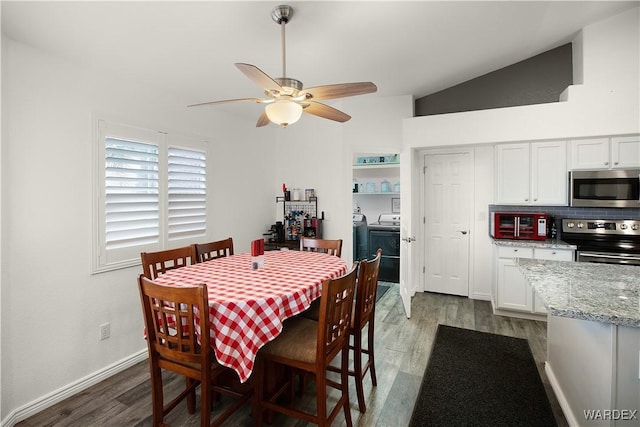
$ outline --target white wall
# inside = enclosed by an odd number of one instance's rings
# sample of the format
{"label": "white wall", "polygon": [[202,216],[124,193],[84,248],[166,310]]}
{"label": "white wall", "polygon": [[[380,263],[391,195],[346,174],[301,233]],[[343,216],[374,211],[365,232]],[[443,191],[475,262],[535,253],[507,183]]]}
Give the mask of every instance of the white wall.
{"label": "white wall", "polygon": [[[106,114],[128,124],[205,136],[209,141],[208,182],[210,207],[208,229],[210,239],[232,236],[239,251],[248,249],[250,240],[261,237],[266,224],[255,220],[255,213],[271,209],[273,201],[268,192],[273,170],[264,166],[274,160],[270,130],[256,129],[254,123],[227,116],[214,109],[186,109],[188,102],[157,89],[127,82],[70,64],[54,56],[3,37],[2,56],[2,279],[1,321],[2,325],[2,420],[11,422],[48,401],[54,395],[140,352],[146,352],[136,278],[141,270],[137,267],[94,275],[90,274],[92,246],[92,176],[93,113]],[[99,324],[111,322],[111,339],[98,341]]]}
{"label": "white wall", "polygon": [[[584,84],[571,86],[566,94],[566,102],[437,115],[404,119],[404,150],[418,151],[427,148],[453,146],[474,146],[504,142],[539,140],[615,134],[631,134],[640,132],[640,113],[639,66],[640,62],[639,7],[584,28],[573,48],[578,50],[574,57],[575,67],[575,76]],[[488,227],[486,215],[487,205],[493,198],[492,157],[484,147],[481,152],[476,149],[475,175],[484,175],[484,187],[476,180],[476,196],[474,207],[476,233],[472,231],[472,249],[473,283],[469,295],[480,297],[490,294],[491,264],[487,254],[490,253],[490,240],[486,231]],[[411,213],[414,229],[418,229],[419,206],[414,206]],[[413,259],[414,268],[421,265],[419,259]]]}

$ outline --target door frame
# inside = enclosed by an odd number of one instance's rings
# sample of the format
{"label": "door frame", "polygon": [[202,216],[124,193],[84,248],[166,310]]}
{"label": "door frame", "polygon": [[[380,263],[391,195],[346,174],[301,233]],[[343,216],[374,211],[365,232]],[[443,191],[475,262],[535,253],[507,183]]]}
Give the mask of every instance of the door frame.
{"label": "door frame", "polygon": [[[475,205],[475,154],[474,147],[457,146],[454,148],[435,148],[423,149],[418,151],[419,163],[416,164],[419,166],[419,201],[417,209],[414,213],[419,220],[419,237],[425,236],[426,231],[426,227],[425,172],[426,168],[425,159],[427,155],[465,154],[469,154],[469,171],[468,178],[469,191],[471,195],[469,216],[468,220],[469,228],[469,240],[468,279],[469,299],[472,294],[471,290],[475,289],[474,282],[474,259],[472,249],[475,245],[475,237],[476,231],[474,228],[475,223],[473,214]],[[418,239],[421,243],[417,249],[418,261],[417,270],[420,271],[419,287],[415,290],[425,292],[426,284],[426,266],[424,262],[426,251],[423,239]]]}

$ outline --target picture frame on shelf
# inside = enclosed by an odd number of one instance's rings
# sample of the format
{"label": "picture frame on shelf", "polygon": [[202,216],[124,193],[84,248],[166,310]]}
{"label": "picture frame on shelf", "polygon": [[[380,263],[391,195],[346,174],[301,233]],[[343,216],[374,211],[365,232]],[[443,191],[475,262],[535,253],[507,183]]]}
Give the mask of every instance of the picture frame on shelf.
{"label": "picture frame on shelf", "polygon": [[391,198],[391,209],[392,213],[400,213],[400,198]]}
{"label": "picture frame on shelf", "polygon": [[315,189],[305,189],[305,200],[309,201],[315,197]]}

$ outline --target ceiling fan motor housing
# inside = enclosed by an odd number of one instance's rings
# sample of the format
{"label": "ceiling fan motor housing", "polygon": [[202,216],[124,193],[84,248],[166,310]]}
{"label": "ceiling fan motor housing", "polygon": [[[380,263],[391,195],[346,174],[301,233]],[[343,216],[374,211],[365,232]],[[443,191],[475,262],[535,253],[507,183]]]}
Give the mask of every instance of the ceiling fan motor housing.
{"label": "ceiling fan motor housing", "polygon": [[293,8],[288,5],[278,5],[273,9],[271,14],[273,21],[277,23],[277,24],[288,23],[291,19],[293,15]]}

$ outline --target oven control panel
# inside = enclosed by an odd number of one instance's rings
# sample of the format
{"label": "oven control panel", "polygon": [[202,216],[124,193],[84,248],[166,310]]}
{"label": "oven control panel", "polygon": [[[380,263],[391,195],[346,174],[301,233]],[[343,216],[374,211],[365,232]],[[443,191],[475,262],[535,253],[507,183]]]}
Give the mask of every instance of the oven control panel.
{"label": "oven control panel", "polygon": [[636,220],[604,220],[582,219],[562,219],[562,229],[563,233],[601,234],[640,235],[640,221]]}

